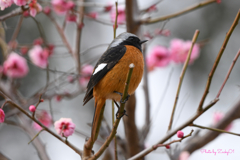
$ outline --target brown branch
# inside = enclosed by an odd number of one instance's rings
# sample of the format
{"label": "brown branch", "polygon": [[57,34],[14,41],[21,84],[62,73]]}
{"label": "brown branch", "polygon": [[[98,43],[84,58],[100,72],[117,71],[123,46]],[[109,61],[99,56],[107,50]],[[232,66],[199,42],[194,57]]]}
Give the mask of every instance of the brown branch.
{"label": "brown branch", "polygon": [[24,18],[22,14],[19,18],[19,20],[13,34],[11,40],[11,42],[14,42],[16,39],[18,35],[21,28],[21,26],[23,21],[23,17]]}
{"label": "brown branch", "polygon": [[217,98],[219,98],[220,95],[228,79],[235,64],[240,54],[240,48],[234,59],[233,60],[233,61],[229,69],[225,79],[216,97]]}
{"label": "brown branch", "polygon": [[11,11],[11,12],[4,15],[0,17],[0,21],[3,21],[9,18],[19,15],[23,13],[23,11],[21,7],[17,8],[16,9]]}
{"label": "brown branch", "polygon": [[[144,95],[145,99],[145,123],[143,128],[141,132],[142,134],[141,143],[143,143],[143,142],[146,138],[149,132],[150,128],[150,111],[151,111],[149,94],[148,79],[148,70],[147,65],[144,65],[143,83],[143,88],[145,96]],[[144,64],[148,64],[146,62],[146,47],[144,44],[143,50]]]}
{"label": "brown branch", "polygon": [[213,76],[218,65],[223,53],[225,49],[229,39],[233,31],[237,25],[240,17],[240,10],[239,10],[236,16],[232,25],[226,35],[225,39],[219,52],[213,66],[211,71],[208,77],[208,79],[205,89],[204,93],[198,107],[198,111],[201,111],[202,109],[202,107],[206,98],[207,94],[208,94],[212,79]]}
{"label": "brown branch", "polygon": [[[76,43],[75,56],[77,67],[77,73],[80,73],[81,71],[81,62],[80,55],[81,39],[82,27],[78,27],[77,25],[77,28]],[[84,12],[84,8],[83,6],[79,6],[78,9],[79,10],[78,13],[79,11],[78,22],[79,24],[83,24]],[[78,2],[83,3],[84,3],[84,0],[81,0]]]}
{"label": "brown branch", "polygon": [[63,30],[56,21],[53,17],[53,16],[49,14],[50,15],[47,15],[51,20],[54,24],[59,33],[61,37],[63,42],[67,48],[69,52],[72,56],[74,56],[73,51],[65,35]]}
{"label": "brown branch", "polygon": [[2,153],[0,151],[0,160],[10,160],[10,158],[9,158]]}
{"label": "brown branch", "polygon": [[161,147],[173,144],[173,143],[180,142],[184,139],[189,137],[193,135],[192,134],[194,130],[190,130],[192,131],[187,135],[177,140],[174,140],[168,143],[155,145],[156,146],[152,146],[154,149],[155,150],[159,147]]}
{"label": "brown branch", "polygon": [[[198,135],[194,136],[189,140],[187,141],[186,146],[182,149],[181,153],[183,151],[187,151],[191,154],[192,153],[196,150],[201,148],[207,144],[212,141],[216,138],[222,133],[218,132],[212,131],[208,131],[203,135]],[[238,100],[225,115],[215,126],[212,127],[223,130],[234,120],[240,118],[240,100],[238,96]]]}
{"label": "brown branch", "polygon": [[[209,103],[203,110],[200,114],[200,112],[198,112],[183,124],[177,128],[169,132],[168,134],[155,144],[153,146],[160,144],[162,144],[168,140],[170,138],[175,135],[178,131],[183,129],[193,123],[194,119],[195,120],[210,108],[215,104],[217,103],[219,99],[215,99]],[[154,147],[150,147],[144,150],[132,157],[127,160],[135,160],[143,157],[150,153],[154,150]]]}
{"label": "brown branch", "polygon": [[12,105],[12,106],[16,108],[25,115],[32,120],[42,127],[42,128],[53,136],[58,139],[65,144],[75,151],[77,154],[82,155],[82,151],[78,149],[70,143],[67,141],[66,141],[52,131],[46,127],[40,122],[29,114],[21,107],[19,106],[11,100],[5,95],[1,92],[0,91],[0,95],[4,97],[7,102],[5,103],[8,103]]}
{"label": "brown branch", "polygon": [[208,127],[195,124],[191,124],[190,126],[197,127],[197,128],[206,129],[217,132],[230,134],[238,136],[240,136],[240,134],[236,133],[223,130],[215,128]]}
{"label": "brown branch", "polygon": [[169,124],[168,129],[168,131],[171,130],[173,121],[174,115],[176,108],[180,92],[183,81],[184,76],[187,69],[188,63],[189,63],[192,51],[193,48],[199,34],[199,30],[196,30],[194,35],[192,39],[192,44],[187,56],[187,58],[185,62],[182,70],[181,73],[178,86],[176,95],[173,108]]}
{"label": "brown branch", "polygon": [[[36,137],[34,141],[32,143],[36,150],[40,159],[48,160],[50,159],[48,155],[44,144],[39,137]],[[23,114],[19,114],[18,119],[19,117],[20,126],[25,132],[29,137],[30,139],[35,136],[35,131],[29,126],[31,126],[31,122],[26,119]]]}
{"label": "brown branch", "polygon": [[149,18],[141,20],[140,21],[141,24],[149,24],[156,23],[162,21],[164,21],[170,19],[175,18],[182,15],[197,9],[207,5],[210,4],[214,3],[217,1],[215,0],[206,0],[208,1],[201,2],[188,8],[170,15],[164,16],[158,18],[150,19]]}

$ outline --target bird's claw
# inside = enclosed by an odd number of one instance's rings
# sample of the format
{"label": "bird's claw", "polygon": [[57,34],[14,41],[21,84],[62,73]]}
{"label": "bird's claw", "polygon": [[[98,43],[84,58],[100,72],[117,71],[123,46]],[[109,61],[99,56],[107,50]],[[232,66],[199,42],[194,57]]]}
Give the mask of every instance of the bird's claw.
{"label": "bird's claw", "polygon": [[121,97],[120,103],[122,103],[122,104],[127,102],[130,96],[129,93],[123,102],[122,98],[123,94],[119,92],[115,91],[113,92],[116,93],[120,95]]}
{"label": "bird's claw", "polygon": [[[116,116],[117,119],[119,119],[122,118],[124,115],[129,116],[126,114],[126,110],[124,110],[123,114],[120,115],[119,110],[117,111]],[[120,116],[119,115],[120,115]]]}

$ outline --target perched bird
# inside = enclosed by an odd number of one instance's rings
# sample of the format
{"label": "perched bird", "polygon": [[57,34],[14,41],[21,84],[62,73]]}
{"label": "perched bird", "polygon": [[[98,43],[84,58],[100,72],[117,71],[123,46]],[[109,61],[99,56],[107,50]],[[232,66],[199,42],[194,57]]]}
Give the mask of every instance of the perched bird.
{"label": "perched bird", "polygon": [[92,131],[91,133],[92,141],[95,141],[96,139],[95,135],[97,130],[97,124],[99,120],[102,107],[104,107],[106,99],[111,99],[120,102],[121,98],[121,93],[123,93],[127,76],[129,70],[129,66],[132,62],[135,67],[134,67],[131,79],[129,85],[128,94],[130,95],[134,93],[140,82],[142,78],[143,74],[144,67],[144,63],[141,46],[146,40],[141,41],[136,35],[130,33],[124,32],[114,39],[109,46],[105,52],[100,58],[97,63],[92,74],[88,84],[86,94],[83,101],[85,105],[90,99],[95,98],[95,111],[92,126]]}

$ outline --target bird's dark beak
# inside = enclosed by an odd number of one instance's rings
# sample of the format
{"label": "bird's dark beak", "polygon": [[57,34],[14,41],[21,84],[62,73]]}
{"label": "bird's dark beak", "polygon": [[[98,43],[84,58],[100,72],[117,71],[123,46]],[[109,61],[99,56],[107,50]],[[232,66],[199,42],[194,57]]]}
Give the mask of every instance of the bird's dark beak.
{"label": "bird's dark beak", "polygon": [[140,44],[142,44],[148,41],[149,40],[144,40],[140,41]]}

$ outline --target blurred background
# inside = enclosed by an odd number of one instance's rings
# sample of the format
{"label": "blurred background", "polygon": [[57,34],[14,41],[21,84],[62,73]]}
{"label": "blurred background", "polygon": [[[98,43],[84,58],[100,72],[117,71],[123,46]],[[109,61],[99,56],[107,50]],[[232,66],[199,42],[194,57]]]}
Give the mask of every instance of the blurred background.
{"label": "blurred background", "polygon": [[[209,73],[226,35],[240,7],[240,0],[235,0],[229,1],[224,0],[220,3],[214,3],[170,20],[149,25],[141,25],[141,33],[151,32],[158,28],[161,28],[166,22],[165,29],[170,30],[171,34],[169,37],[159,36],[147,44],[147,52],[157,45],[169,46],[169,42],[175,38],[186,40],[191,40],[196,29],[200,30],[200,34],[198,38],[198,42],[205,42],[201,49],[199,58],[192,64],[188,67],[181,90],[173,124],[173,128],[175,128],[183,123],[195,113],[204,91]],[[145,143],[145,147],[149,147],[166,135],[181,71],[183,64],[171,64],[166,67],[158,68],[148,73],[152,126]],[[52,102],[54,122],[62,117],[71,118],[76,125],[76,129],[90,137],[91,127],[87,124],[92,122],[94,108],[93,100],[83,107],[83,97],[85,92],[72,98],[64,98],[59,102],[53,98]],[[94,66],[97,60],[107,48],[107,44],[111,42],[113,38],[113,26],[102,24],[91,19],[85,18],[82,33],[81,52],[95,45],[106,44],[90,50],[81,57],[81,64],[90,63]],[[26,144],[31,140],[22,130],[17,127],[0,123],[0,151],[12,160],[38,160],[39,158],[32,144]],[[196,124],[210,127],[213,123],[213,117],[216,112],[226,113],[239,99],[239,82],[240,76],[239,72],[240,64],[238,60],[230,77],[223,90],[218,103],[196,120]],[[57,31],[51,21],[42,12],[35,17],[42,25],[48,41],[56,45],[53,56],[50,59],[49,67],[53,70],[66,72],[75,67],[71,56],[63,45]],[[238,51],[240,46],[240,26],[238,25],[235,29],[229,41],[213,79],[208,96],[205,102],[206,104],[215,98],[222,84],[233,59]],[[223,154],[202,154],[199,149],[192,154],[188,160],[198,160],[202,159],[217,160],[237,160],[240,156],[240,152],[239,145],[240,141],[239,137],[227,134],[222,134],[217,138],[202,149],[234,149],[234,153],[229,155]],[[70,148],[46,132],[42,132],[40,136],[51,159],[66,160],[77,160],[81,158]],[[38,68],[29,62],[30,72],[27,76],[20,80],[20,90],[24,97],[30,97],[46,84],[46,71]],[[162,0],[157,6],[157,11],[150,14],[151,17],[158,17],[174,13],[200,2],[202,0]],[[24,18],[23,24],[17,39],[19,44],[29,44],[40,35],[35,23],[32,18]],[[145,103],[142,82],[136,92],[137,103],[136,110],[136,123],[139,128],[143,127],[145,118]],[[19,16],[7,19],[4,23],[7,43],[11,38],[12,34],[17,23]],[[170,159],[167,154],[164,146],[146,156],[146,160],[159,159],[166,160]],[[74,47],[75,44],[76,24],[69,23],[66,26],[65,32],[70,43]],[[76,133],[67,139],[81,150],[86,137]],[[86,7],[84,12],[100,12],[99,19],[107,19],[110,23],[110,17],[109,13],[102,13],[103,7]],[[57,93],[68,92],[70,93],[75,90],[77,84],[68,84],[63,87],[57,87],[48,91]],[[146,1],[139,0],[138,3],[140,9],[146,9],[157,2],[153,0]],[[111,105],[109,100],[106,107],[104,115],[110,125],[111,123]],[[175,150],[184,146],[187,140],[183,140],[183,142],[172,145],[168,152],[173,153]],[[235,120],[230,131],[240,133],[239,120]],[[123,125],[121,122],[117,133],[121,138],[125,138]],[[49,111],[49,102],[40,103],[39,109],[44,109]],[[0,16],[4,15],[16,7],[16,6],[0,11]],[[52,72],[50,79],[52,80],[62,74],[59,72]],[[117,35],[125,31],[127,31],[123,24],[117,30]],[[183,130],[187,136],[191,129],[198,130],[198,128],[188,127]],[[62,23],[65,16],[56,16],[57,22]],[[111,1],[86,1],[89,2],[99,2],[107,4]],[[96,151],[101,145],[97,144],[93,147]],[[118,1],[120,5],[124,7],[124,1]],[[205,134],[206,130],[201,130],[199,134]],[[54,130],[53,125],[50,129]],[[177,138],[175,135],[172,140]]]}

